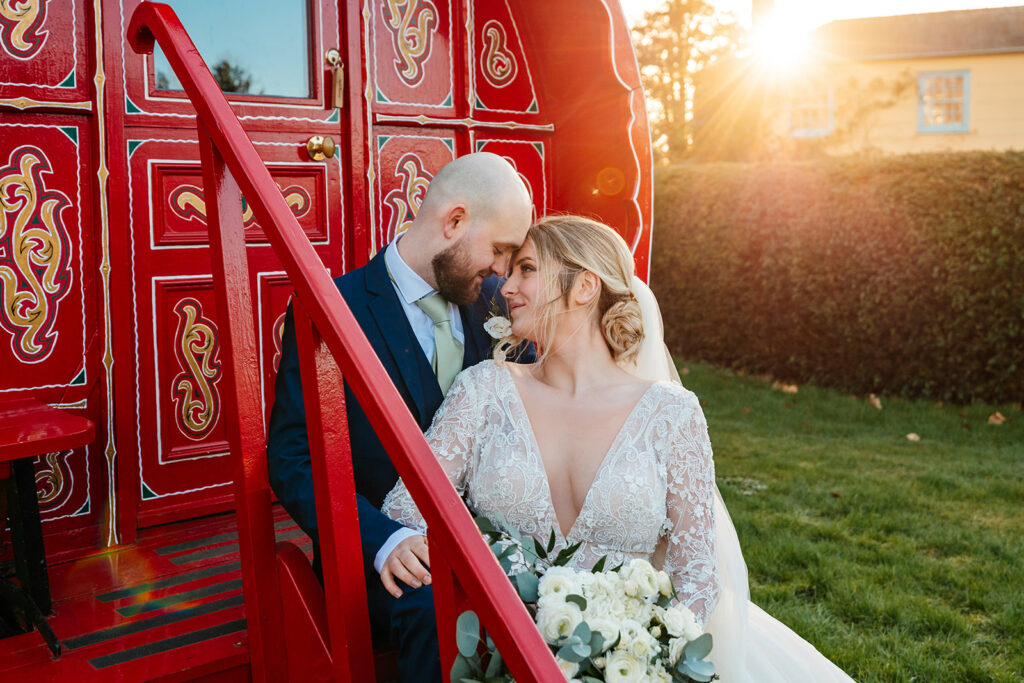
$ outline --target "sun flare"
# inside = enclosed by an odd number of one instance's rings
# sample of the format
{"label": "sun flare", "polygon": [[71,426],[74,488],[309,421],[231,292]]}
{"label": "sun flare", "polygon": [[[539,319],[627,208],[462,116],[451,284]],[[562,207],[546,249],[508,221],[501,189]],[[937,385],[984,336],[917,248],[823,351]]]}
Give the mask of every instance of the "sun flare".
{"label": "sun flare", "polygon": [[754,50],[758,60],[767,67],[777,70],[789,70],[801,64],[807,56],[809,43],[807,27],[795,17],[774,13],[766,19],[761,27],[756,30],[754,37]]}

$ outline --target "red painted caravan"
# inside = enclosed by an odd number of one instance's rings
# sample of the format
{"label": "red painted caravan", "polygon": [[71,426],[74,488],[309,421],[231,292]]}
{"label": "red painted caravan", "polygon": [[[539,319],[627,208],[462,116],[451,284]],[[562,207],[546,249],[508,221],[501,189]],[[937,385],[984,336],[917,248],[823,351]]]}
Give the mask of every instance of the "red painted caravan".
{"label": "red painted caravan", "polygon": [[[273,395],[284,309],[296,289],[308,323],[310,354],[321,340],[346,376],[383,404],[373,419],[416,459],[422,452],[377,376],[365,365],[344,304],[332,299],[328,278],[360,266],[408,225],[434,172],[457,155],[488,150],[510,160],[530,190],[537,215],[566,210],[598,217],[623,233],[645,278],[651,237],[651,161],[643,94],[624,16],[614,0],[408,0],[172,1],[173,13],[137,0],[0,0],[0,417],[7,424],[32,424],[39,414],[12,410],[29,398],[93,422],[91,441],[25,457],[26,431],[0,429],[0,475],[13,475],[4,458],[32,463],[55,615],[46,619],[64,650],[56,660],[37,631],[0,639],[0,678],[102,680],[296,677],[300,658],[343,681],[374,673],[352,647],[364,636],[331,609],[347,601],[343,584],[328,576],[318,602],[298,561],[309,540],[268,500],[256,455]],[[451,567],[450,603],[471,602],[484,618],[501,591],[459,522],[441,515],[449,529],[437,539]],[[338,522],[336,554],[344,549],[345,476],[324,465]],[[316,369],[326,396],[338,371],[320,355]],[[549,663],[526,652],[519,666],[543,679]],[[511,617],[495,627],[509,638],[523,625]],[[274,558],[274,528],[279,539],[293,542]],[[272,623],[293,624],[290,637]]]}

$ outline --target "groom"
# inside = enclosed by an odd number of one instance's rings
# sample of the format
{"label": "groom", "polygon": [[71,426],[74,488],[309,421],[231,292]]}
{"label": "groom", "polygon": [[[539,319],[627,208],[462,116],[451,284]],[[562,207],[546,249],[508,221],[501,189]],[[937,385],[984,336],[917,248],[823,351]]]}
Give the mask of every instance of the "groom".
{"label": "groom", "polygon": [[[531,221],[532,205],[528,192],[513,167],[502,158],[485,152],[462,156],[443,167],[432,180],[412,225],[364,266],[335,279],[335,283],[421,429],[426,430],[458,371],[490,357],[491,340],[482,327],[494,301],[499,300],[500,279],[491,275],[505,275],[510,254],[522,244]],[[442,680],[425,539],[383,515],[379,507],[399,476],[359,404],[347,386],[345,392],[368,603],[375,639],[386,638],[399,649],[398,670],[402,681]],[[290,515],[314,539],[314,569],[320,574],[318,531],[293,316],[290,306],[286,316],[267,445],[271,487]]]}

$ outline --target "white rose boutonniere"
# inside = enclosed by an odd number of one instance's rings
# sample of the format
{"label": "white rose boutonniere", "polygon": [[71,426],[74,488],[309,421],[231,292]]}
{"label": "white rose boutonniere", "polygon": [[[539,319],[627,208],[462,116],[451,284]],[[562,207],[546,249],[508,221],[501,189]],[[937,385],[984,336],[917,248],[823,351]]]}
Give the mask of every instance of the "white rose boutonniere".
{"label": "white rose boutonniere", "polygon": [[484,324],[484,328],[491,338],[497,341],[504,339],[511,334],[511,322],[504,316],[495,315],[487,320]]}

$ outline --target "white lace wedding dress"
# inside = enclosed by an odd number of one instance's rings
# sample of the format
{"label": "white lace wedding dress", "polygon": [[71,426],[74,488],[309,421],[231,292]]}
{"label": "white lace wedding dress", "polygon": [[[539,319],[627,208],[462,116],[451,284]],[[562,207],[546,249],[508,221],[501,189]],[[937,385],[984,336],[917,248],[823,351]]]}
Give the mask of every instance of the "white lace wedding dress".
{"label": "white lace wedding dress", "polygon": [[[507,367],[487,360],[459,374],[425,435],[452,483],[474,512],[507,524],[546,543],[554,529],[557,549],[581,542],[570,566],[586,570],[604,555],[610,568],[635,557],[647,559],[670,574],[681,600],[707,626],[719,600],[720,586],[716,559],[715,486],[712,452],[703,411],[695,395],[673,381],[658,381],[651,385],[630,413],[604,457],[579,514],[564,537],[553,509],[547,476],[524,405]],[[740,612],[750,622],[745,624],[711,622],[715,644],[711,657],[723,682],[816,682],[851,680],[809,644],[752,604]],[[382,512],[408,527],[422,529],[426,526],[403,482],[399,481],[383,503]],[[728,595],[729,601],[747,600]]]}

